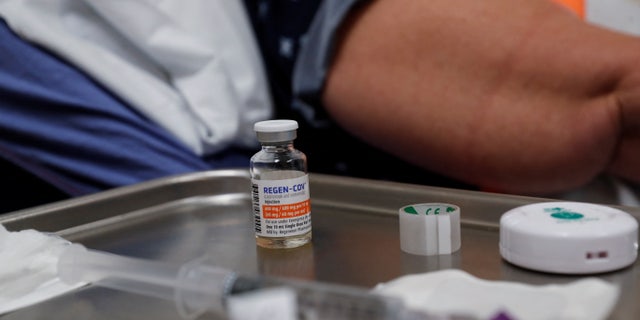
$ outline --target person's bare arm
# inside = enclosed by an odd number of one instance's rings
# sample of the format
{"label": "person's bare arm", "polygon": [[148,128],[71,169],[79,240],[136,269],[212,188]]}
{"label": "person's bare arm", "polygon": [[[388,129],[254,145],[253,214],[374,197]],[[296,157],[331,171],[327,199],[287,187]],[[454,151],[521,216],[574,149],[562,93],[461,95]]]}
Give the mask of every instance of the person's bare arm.
{"label": "person's bare arm", "polygon": [[541,194],[562,191],[579,186],[611,167],[615,173],[640,181],[640,166],[634,165],[640,157],[640,111],[635,111],[640,105],[640,78],[634,76],[640,68],[640,40],[587,25],[559,6],[545,0],[428,0],[376,0],[359,11],[345,27],[327,82],[323,98],[330,115],[350,132],[367,142],[424,167],[488,189],[514,193]]}

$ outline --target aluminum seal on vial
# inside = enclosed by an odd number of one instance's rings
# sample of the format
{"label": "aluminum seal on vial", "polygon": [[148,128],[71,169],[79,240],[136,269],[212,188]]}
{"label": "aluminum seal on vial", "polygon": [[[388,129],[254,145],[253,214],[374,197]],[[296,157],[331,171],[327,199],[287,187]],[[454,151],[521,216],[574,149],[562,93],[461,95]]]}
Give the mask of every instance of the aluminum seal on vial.
{"label": "aluminum seal on vial", "polygon": [[461,243],[460,220],[460,208],[455,205],[444,203],[420,203],[405,206],[399,209],[400,244],[403,252],[418,255],[439,255],[450,254],[460,249]]}

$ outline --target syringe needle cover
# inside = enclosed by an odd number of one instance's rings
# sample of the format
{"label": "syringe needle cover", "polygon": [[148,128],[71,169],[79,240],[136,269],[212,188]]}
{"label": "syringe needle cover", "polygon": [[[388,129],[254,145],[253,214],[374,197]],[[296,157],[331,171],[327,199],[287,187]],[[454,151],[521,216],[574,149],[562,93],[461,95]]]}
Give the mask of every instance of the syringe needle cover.
{"label": "syringe needle cover", "polygon": [[228,282],[232,280],[235,273],[229,270],[223,269],[206,262],[206,259],[197,259],[182,265],[175,265],[157,261],[134,258],[88,249],[78,244],[73,244],[62,253],[58,262],[58,275],[61,280],[67,283],[74,283],[85,282],[133,293],[175,301],[178,311],[184,318],[192,319],[207,311],[223,312],[223,300],[228,290]]}

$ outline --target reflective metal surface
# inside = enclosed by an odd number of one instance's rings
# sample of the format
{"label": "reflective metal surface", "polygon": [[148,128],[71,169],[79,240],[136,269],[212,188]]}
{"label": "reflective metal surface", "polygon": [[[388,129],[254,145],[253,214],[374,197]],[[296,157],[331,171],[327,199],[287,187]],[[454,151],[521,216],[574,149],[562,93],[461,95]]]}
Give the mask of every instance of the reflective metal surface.
{"label": "reflective metal surface", "polygon": [[[248,172],[240,169],[189,174],[163,179],[12,213],[0,217],[0,222],[12,231],[28,228],[57,233],[70,240],[98,250],[179,264],[206,254],[211,255],[220,266],[243,272],[343,284],[369,288],[408,273],[417,273],[448,268],[459,268],[483,279],[516,281],[533,284],[566,283],[580,277],[548,274],[525,270],[511,265],[501,259],[498,249],[498,223],[500,215],[511,208],[528,203],[549,200],[441,188],[311,174],[313,237],[312,243],[296,249],[272,250],[256,247],[252,227]],[[5,315],[2,319],[179,319],[172,302],[96,287],[87,287],[75,292]],[[462,227],[462,249],[452,255],[423,257],[406,254],[400,250],[397,217],[398,207],[421,202],[447,202],[461,207]],[[611,319],[635,319],[640,316],[638,268],[637,262],[630,268],[597,276],[621,285],[622,294]],[[638,218],[640,214],[637,208],[622,208]]]}

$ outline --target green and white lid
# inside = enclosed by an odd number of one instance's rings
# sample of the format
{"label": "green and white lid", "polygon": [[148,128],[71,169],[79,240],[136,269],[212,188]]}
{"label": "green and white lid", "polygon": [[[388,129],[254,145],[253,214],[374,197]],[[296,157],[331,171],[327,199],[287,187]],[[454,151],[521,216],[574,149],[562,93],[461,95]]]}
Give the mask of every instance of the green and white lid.
{"label": "green and white lid", "polygon": [[636,262],[638,246],[638,222],[634,217],[619,209],[603,205],[578,202],[542,202],[515,208],[504,213],[500,220],[500,252],[504,259],[518,266],[540,271],[571,274],[579,274],[605,272],[622,268]]}

